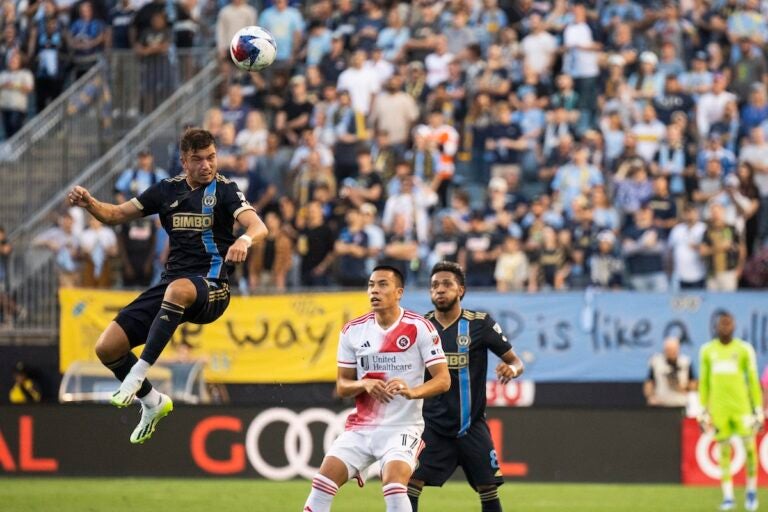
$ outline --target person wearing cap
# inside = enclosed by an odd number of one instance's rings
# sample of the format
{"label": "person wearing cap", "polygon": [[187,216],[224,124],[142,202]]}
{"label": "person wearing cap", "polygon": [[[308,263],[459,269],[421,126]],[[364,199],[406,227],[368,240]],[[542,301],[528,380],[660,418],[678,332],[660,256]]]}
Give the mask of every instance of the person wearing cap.
{"label": "person wearing cap", "polygon": [[668,247],[671,252],[672,264],[672,278],[677,287],[682,290],[695,289],[701,289],[705,288],[706,270],[705,262],[699,251],[707,225],[700,221],[698,209],[694,204],[689,204],[684,207],[682,216],[683,220],[672,228],[668,240]]}
{"label": "person wearing cap", "polygon": [[597,250],[589,258],[588,267],[590,271],[590,282],[592,286],[607,289],[620,289],[623,283],[624,265],[622,258],[618,255],[616,244],[616,236],[611,230],[602,230],[597,237]]}
{"label": "person wearing cap", "polygon": [[657,70],[658,58],[652,51],[643,51],[639,57],[639,67],[638,71],[630,76],[627,82],[633,93],[637,108],[641,108],[663,93],[664,83],[664,76]]}

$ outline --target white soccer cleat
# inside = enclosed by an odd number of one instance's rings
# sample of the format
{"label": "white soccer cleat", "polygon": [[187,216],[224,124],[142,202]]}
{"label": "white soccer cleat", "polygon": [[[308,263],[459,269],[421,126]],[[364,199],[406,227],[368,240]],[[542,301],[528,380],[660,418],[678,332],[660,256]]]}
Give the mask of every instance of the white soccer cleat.
{"label": "white soccer cleat", "polygon": [[749,491],[746,493],[745,504],[744,506],[746,511],[752,512],[758,510],[759,503],[756,491]]}
{"label": "white soccer cleat", "polygon": [[141,420],[130,436],[130,442],[134,444],[142,444],[151,437],[155,430],[157,423],[166,416],[173,410],[173,403],[170,397],[159,392],[160,400],[157,405],[150,407],[142,403],[142,407]]}
{"label": "white soccer cleat", "polygon": [[733,499],[724,499],[720,506],[718,510],[723,511],[730,511],[735,509],[735,503]]}
{"label": "white soccer cleat", "polygon": [[142,378],[137,377],[129,373],[123,381],[118,390],[111,396],[110,403],[115,406],[121,408],[127,407],[133,403],[136,394],[139,390],[145,378]]}

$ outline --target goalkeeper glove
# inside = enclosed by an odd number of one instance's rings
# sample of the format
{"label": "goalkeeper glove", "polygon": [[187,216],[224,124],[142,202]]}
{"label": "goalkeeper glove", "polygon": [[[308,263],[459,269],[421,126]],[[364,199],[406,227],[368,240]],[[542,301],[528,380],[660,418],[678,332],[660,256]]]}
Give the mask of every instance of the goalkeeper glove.
{"label": "goalkeeper glove", "polygon": [[765,416],[762,408],[758,407],[759,408],[755,408],[753,415],[754,423],[754,428],[755,432],[761,432],[764,428]]}
{"label": "goalkeeper glove", "polygon": [[709,431],[712,427],[711,418],[707,410],[703,410],[696,419],[698,423],[702,432],[705,433]]}

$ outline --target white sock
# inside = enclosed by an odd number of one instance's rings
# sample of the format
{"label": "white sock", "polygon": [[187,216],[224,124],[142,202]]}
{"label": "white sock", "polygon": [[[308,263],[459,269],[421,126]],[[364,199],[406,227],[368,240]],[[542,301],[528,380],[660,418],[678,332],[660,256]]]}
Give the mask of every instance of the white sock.
{"label": "white sock", "polygon": [[748,476],[746,482],[746,490],[749,491],[756,491],[757,489],[758,484],[757,479],[757,475],[753,476]]}
{"label": "white sock", "polygon": [[338,487],[335,482],[322,475],[317,474],[312,481],[312,489],[303,508],[303,512],[330,512],[332,501],[338,491]]}
{"label": "white sock", "polygon": [[152,365],[143,359],[139,359],[130,370],[130,375],[141,378],[142,380],[145,379],[148,371],[151,366]]}
{"label": "white sock", "polygon": [[733,500],[734,498],[733,483],[731,479],[727,481],[721,481],[721,485],[723,496],[725,500]]}
{"label": "white sock", "polygon": [[148,394],[143,397],[138,398],[143,405],[150,407],[155,407],[160,403],[161,397],[160,393],[153,387]]}
{"label": "white sock", "polygon": [[384,485],[382,489],[383,491],[387,512],[412,512],[412,508],[407,495],[407,486],[397,483],[389,483],[391,484]]}

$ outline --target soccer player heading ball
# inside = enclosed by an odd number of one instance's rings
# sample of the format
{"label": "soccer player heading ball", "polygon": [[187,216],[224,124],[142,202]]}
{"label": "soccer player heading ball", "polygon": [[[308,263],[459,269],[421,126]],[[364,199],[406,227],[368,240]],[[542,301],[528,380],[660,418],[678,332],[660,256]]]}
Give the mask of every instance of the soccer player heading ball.
{"label": "soccer player heading ball", "polygon": [[[68,196],[70,203],[85,209],[101,222],[112,225],[128,222],[144,216],[159,214],[163,227],[169,235],[170,251],[161,282],[143,293],[121,311],[101,335],[96,344],[96,354],[122,383],[110,402],[119,407],[129,406],[137,396],[142,406],[141,421],[129,438],[132,443],[142,443],[153,435],[157,422],[173,409],[172,399],[154,389],[145,377],[149,368],[155,363],[179,324],[186,322],[201,324],[211,323],[221,316],[228,306],[230,297],[228,280],[233,264],[245,261],[248,249],[254,240],[266,237],[268,230],[236,185],[217,173],[216,149],[213,135],[206,130],[191,128],[184,133],[180,145],[183,174],[159,182],[151,186],[138,197],[118,205],[98,201],[82,186],[73,187]],[[235,220],[246,229],[246,233],[235,240],[233,228]],[[131,348],[146,344],[138,361]]]}
{"label": "soccer player heading ball", "polygon": [[457,467],[461,465],[469,483],[479,495],[483,512],[498,512],[502,511],[497,488],[503,482],[497,456],[485,418],[488,349],[502,359],[495,369],[498,379],[505,384],[523,373],[524,367],[497,323],[486,313],[470,311],[462,308],[461,303],[465,293],[465,276],[461,266],[452,262],[441,262],[432,267],[430,291],[435,310],[426,315],[440,335],[451,375],[451,387],[449,391],[426,400],[424,406],[425,428],[423,439],[426,445],[419,458],[419,464],[409,483],[408,490],[413,512],[417,511],[419,497],[424,486],[442,486],[451,476]]}
{"label": "soccer player heading ball", "polygon": [[[333,442],[312,482],[312,489],[303,510],[307,512],[328,512],[338,488],[351,478],[357,478],[362,483],[362,471],[376,461],[381,461],[383,491],[387,512],[410,511],[407,484],[415,466],[419,451],[423,446],[421,437],[424,426],[422,399],[448,391],[451,381],[439,336],[432,325],[420,315],[403,309],[399,303],[404,291],[402,274],[394,267],[380,266],[375,268],[369,278],[368,291],[372,311],[346,324],[341,332],[338,349],[337,393],[342,397],[356,397],[356,411],[348,417],[345,432]],[[425,382],[425,368],[433,378]]]}
{"label": "soccer player heading ball", "polygon": [[745,505],[746,511],[753,511],[758,509],[757,488],[757,461],[756,433],[763,427],[762,395],[757,370],[755,352],[751,345],[733,336],[735,325],[733,317],[728,313],[722,313],[718,318],[716,327],[717,337],[700,348],[700,398],[704,411],[699,421],[705,431],[713,430],[720,447],[720,463],[723,498],[720,510],[733,510],[735,506],[731,470],[731,437],[738,436],[744,444],[747,456],[747,483]]}

